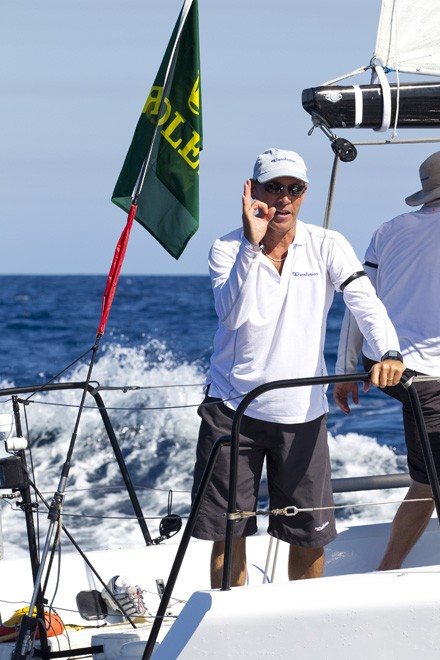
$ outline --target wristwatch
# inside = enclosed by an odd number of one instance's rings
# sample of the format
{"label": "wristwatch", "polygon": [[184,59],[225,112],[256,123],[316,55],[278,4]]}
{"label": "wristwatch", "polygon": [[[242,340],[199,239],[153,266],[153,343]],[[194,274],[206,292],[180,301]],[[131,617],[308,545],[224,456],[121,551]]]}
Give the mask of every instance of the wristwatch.
{"label": "wristwatch", "polygon": [[394,350],[389,350],[382,356],[381,361],[388,359],[404,362],[403,361],[402,355],[398,351]]}

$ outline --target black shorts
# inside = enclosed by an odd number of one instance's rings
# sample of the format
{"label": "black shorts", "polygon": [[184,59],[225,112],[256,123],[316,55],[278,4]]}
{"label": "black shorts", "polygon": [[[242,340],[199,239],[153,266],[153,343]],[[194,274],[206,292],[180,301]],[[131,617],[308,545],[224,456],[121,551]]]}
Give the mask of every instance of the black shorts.
{"label": "black shorts", "polygon": [[[264,462],[266,463],[270,510],[293,506],[301,509],[333,507],[333,496],[331,484],[331,470],[327,439],[326,415],[305,424],[280,424],[263,421],[243,416],[240,427],[240,443],[237,494],[237,510],[255,511],[257,507],[258,490]],[[323,547],[336,537],[334,510],[322,510],[301,512],[294,516],[269,515],[268,533],[279,539],[303,547]],[[226,525],[225,514],[228,508],[230,447],[225,446],[221,450],[215,466],[212,481],[207,489],[193,533],[196,538],[215,541],[224,540]],[[234,412],[217,399],[207,397],[197,411],[201,418],[193,487],[193,499],[196,493],[214,442],[223,435],[230,435]],[[243,537],[257,533],[257,522],[254,516],[234,523],[234,537]]]}
{"label": "black shorts", "polygon": [[[406,389],[403,385],[399,384],[395,386],[382,388],[384,392],[402,403],[404,432],[407,449],[407,458],[409,473],[412,479],[416,482],[429,485],[429,480],[419,435],[413,413],[410,399]],[[419,400],[436,468],[437,473],[440,477],[440,383],[436,381],[421,381],[414,384]],[[375,362],[362,355],[365,370],[369,371]],[[408,369],[404,373],[409,377],[424,374]]]}

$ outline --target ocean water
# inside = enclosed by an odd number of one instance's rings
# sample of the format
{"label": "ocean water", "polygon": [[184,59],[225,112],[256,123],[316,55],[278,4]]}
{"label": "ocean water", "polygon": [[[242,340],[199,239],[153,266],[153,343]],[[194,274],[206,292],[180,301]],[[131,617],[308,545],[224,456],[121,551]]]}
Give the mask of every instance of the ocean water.
{"label": "ocean water", "polygon": [[[209,360],[216,320],[208,276],[121,276],[103,338],[100,342],[92,372],[92,381],[104,389],[100,390],[152,538],[157,539],[159,520],[170,511],[187,516],[199,419],[196,413]],[[22,430],[28,441],[27,464],[36,487],[49,502],[58,488],[68,451],[73,448],[62,521],[85,551],[144,543],[112,449],[93,398],[88,396],[84,410],[78,419],[81,390],[19,395]],[[57,383],[85,380],[99,323],[106,276],[0,276],[0,328],[2,347],[0,354],[0,388],[43,384],[54,378]],[[407,470],[400,405],[373,388],[347,418],[332,405],[330,388],[329,442],[334,477],[393,473]],[[399,489],[337,496],[337,502],[348,505],[337,512],[338,519],[356,522],[390,520],[405,490]],[[14,500],[1,499],[4,556],[28,552],[24,515]],[[336,295],[328,320],[326,355],[329,373],[333,373],[343,305],[341,295]],[[38,508],[38,534],[43,542],[47,525],[47,508],[40,501]],[[12,413],[11,397],[0,397],[0,413]],[[72,432],[78,422],[78,433],[72,442]]]}

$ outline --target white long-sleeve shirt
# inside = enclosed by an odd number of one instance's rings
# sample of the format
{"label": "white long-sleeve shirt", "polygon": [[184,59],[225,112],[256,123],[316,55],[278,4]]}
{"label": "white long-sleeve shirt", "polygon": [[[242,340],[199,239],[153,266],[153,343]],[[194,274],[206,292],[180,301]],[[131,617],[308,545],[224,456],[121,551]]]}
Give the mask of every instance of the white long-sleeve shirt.
{"label": "white long-sleeve shirt", "polygon": [[[251,248],[240,228],[217,240],[210,251],[209,265],[219,326],[214,339],[214,350],[207,380],[210,396],[219,397],[235,410],[243,396],[259,385],[274,380],[320,376],[327,374],[324,358],[324,346],[327,316],[335,292],[355,273],[363,268],[347,240],[340,233],[298,221],[294,242],[289,247],[281,275],[262,253]],[[274,390],[257,398],[245,412],[252,417],[280,423],[299,423],[313,420],[328,411],[325,385]],[[399,344],[393,327],[368,278],[364,276],[351,281],[343,291],[344,300],[353,312],[378,359],[389,349],[399,350]]]}
{"label": "white long-sleeve shirt", "polygon": [[[365,256],[365,270],[385,306],[398,334],[404,363],[409,368],[428,375],[440,376],[440,306],[438,302],[440,275],[440,202],[425,205],[420,210],[400,215],[379,227],[373,235]],[[349,373],[355,371],[360,350],[371,359],[376,359],[374,349],[362,336],[353,317],[346,311],[341,331],[336,373]]]}

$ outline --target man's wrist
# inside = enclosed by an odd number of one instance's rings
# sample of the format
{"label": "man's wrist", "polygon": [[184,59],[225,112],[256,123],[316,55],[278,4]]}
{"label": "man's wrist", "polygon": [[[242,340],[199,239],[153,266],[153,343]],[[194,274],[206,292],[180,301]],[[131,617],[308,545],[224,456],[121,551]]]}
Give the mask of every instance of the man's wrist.
{"label": "man's wrist", "polygon": [[243,242],[247,248],[254,252],[260,252],[261,248],[260,245],[256,245],[252,243],[243,235]]}
{"label": "man's wrist", "polygon": [[394,360],[398,361],[403,362],[403,358],[400,352],[396,350],[389,350],[381,357],[381,361],[388,359]]}

